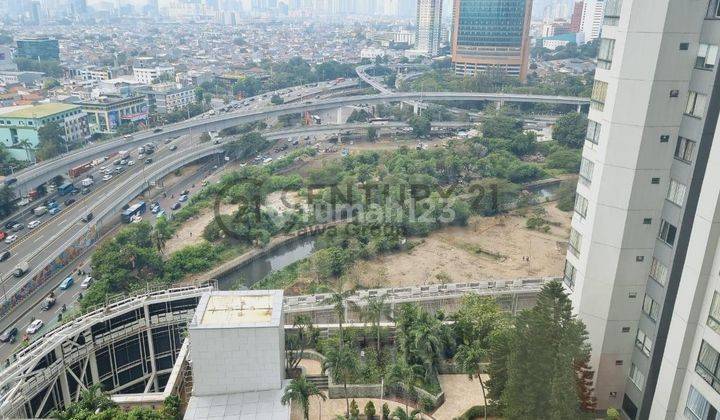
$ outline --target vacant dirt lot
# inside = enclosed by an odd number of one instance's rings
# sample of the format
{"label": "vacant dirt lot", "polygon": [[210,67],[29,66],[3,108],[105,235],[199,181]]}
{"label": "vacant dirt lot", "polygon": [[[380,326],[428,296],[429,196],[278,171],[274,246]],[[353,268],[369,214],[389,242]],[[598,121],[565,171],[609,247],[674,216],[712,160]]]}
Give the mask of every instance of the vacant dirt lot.
{"label": "vacant dirt lot", "polygon": [[357,264],[352,277],[361,285],[367,287],[391,287],[440,283],[459,283],[478,280],[541,276],[556,276],[562,273],[565,251],[565,242],[568,236],[571,214],[559,211],[553,203],[544,206],[549,214],[545,218],[553,224],[548,234],[525,228],[526,217],[517,215],[507,215],[495,217],[473,217],[467,227],[452,227],[440,230],[425,238],[417,239],[421,243],[408,252],[387,255],[372,261],[364,261]]}

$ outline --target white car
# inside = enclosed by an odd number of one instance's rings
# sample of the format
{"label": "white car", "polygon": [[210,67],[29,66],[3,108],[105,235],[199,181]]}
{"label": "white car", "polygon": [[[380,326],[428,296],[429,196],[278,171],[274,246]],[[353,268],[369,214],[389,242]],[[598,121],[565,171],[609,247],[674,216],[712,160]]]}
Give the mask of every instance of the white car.
{"label": "white car", "polygon": [[30,222],[29,221],[28,225],[27,225],[29,229],[33,229],[39,226],[41,222],[38,220],[34,220]]}
{"label": "white car", "polygon": [[82,287],[80,288],[86,289],[89,287],[93,280],[94,279],[90,276],[86,276],[84,280],[82,282],[80,286]]}
{"label": "white car", "polygon": [[42,320],[38,319],[36,319],[27,327],[26,332],[26,333],[30,334],[34,334],[40,330],[43,326],[44,325]]}
{"label": "white car", "polygon": [[135,163],[135,161],[133,160],[128,160],[127,162],[127,166],[133,166]]}
{"label": "white car", "polygon": [[5,242],[5,243],[10,244],[14,242],[18,239],[18,236],[13,234],[6,237]]}
{"label": "white car", "polygon": [[108,180],[112,179],[112,175],[108,174],[104,175],[106,176],[103,176],[102,180],[105,181],[110,181]]}

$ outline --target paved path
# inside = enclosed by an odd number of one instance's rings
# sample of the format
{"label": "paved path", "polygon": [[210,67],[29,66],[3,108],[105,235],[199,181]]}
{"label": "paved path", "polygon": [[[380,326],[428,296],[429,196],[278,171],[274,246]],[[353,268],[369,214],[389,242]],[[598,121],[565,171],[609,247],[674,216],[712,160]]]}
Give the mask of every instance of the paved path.
{"label": "paved path", "polygon": [[[436,420],[450,420],[459,416],[472,406],[484,404],[479,383],[476,378],[472,381],[469,380],[467,375],[454,374],[452,375],[439,375],[439,381],[446,397],[445,403],[432,415]],[[483,374],[485,382],[489,379],[489,376]]]}

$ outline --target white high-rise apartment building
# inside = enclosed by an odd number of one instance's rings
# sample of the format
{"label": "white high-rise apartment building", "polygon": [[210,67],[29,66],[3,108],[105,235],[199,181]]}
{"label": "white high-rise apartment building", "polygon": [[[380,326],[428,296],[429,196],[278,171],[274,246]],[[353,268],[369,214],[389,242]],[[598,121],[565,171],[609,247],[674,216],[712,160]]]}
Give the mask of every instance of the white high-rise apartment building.
{"label": "white high-rise apartment building", "polygon": [[592,352],[591,366],[596,372],[595,389],[599,408],[620,407],[627,419],[717,419],[720,402],[720,137],[717,118],[720,111],[720,82],[717,70],[720,39],[720,0],[608,0],[605,5],[604,21],[581,168],[564,277],[579,318],[587,325]]}
{"label": "white high-rise apartment building", "polygon": [[427,53],[432,56],[436,56],[438,53],[441,35],[442,0],[417,0],[416,36],[415,37],[415,49]]}
{"label": "white high-rise apartment building", "polygon": [[583,32],[586,43],[596,39],[600,36],[603,20],[605,4],[613,1],[599,0],[585,0],[583,7],[582,20],[580,30]]}

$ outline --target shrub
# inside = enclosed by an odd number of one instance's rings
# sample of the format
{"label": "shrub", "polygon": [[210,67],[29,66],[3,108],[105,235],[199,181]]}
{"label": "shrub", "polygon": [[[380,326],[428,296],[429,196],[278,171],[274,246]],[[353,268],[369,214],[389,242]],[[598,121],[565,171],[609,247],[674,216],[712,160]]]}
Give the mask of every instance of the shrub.
{"label": "shrub", "polygon": [[358,419],[360,414],[359,408],[357,402],[353,399],[350,404],[350,418],[353,419]]}
{"label": "shrub", "polygon": [[390,411],[389,407],[387,403],[384,403],[382,407],[382,419],[384,420],[388,420],[390,416]]}
{"label": "shrub", "polygon": [[364,413],[367,419],[370,420],[374,419],[374,417],[376,413],[375,407],[372,401],[368,401],[364,409]]}

